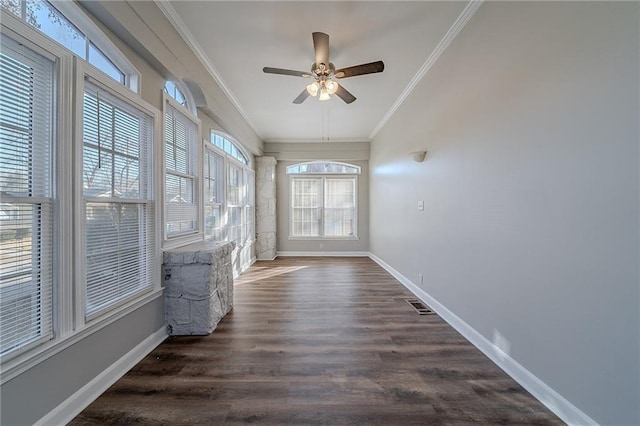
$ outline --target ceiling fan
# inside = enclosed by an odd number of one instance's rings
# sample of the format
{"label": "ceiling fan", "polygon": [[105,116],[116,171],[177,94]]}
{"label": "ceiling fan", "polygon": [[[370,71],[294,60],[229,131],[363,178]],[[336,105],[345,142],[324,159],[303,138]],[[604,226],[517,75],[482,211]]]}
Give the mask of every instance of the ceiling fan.
{"label": "ceiling fan", "polygon": [[319,93],[319,100],[330,100],[330,95],[334,94],[341,98],[345,103],[349,104],[356,100],[356,97],[333,79],[339,79],[380,72],[384,71],[384,63],[379,61],[338,69],[336,71],[334,64],[329,61],[329,35],[321,32],[312,32],[315,55],[315,62],[312,66],[310,72],[305,72],[285,69],[266,67],[262,68],[264,73],[276,74],[312,78],[314,81],[299,95],[294,99],[293,104],[301,104],[309,96],[317,96]]}

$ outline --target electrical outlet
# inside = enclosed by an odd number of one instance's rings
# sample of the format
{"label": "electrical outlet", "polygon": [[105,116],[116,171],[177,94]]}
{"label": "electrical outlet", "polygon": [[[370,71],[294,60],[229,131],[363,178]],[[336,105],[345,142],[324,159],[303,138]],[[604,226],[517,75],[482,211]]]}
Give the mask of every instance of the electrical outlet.
{"label": "electrical outlet", "polygon": [[319,246],[320,249],[323,249],[323,243],[320,243]]}
{"label": "electrical outlet", "polygon": [[418,273],[418,283],[419,285],[423,285],[423,278],[424,278],[422,273]]}

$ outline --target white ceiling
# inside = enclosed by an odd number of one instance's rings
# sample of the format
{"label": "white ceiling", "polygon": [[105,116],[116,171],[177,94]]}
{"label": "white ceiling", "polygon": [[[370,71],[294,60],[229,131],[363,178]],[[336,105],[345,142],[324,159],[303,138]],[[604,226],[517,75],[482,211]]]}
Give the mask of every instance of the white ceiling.
{"label": "white ceiling", "polygon": [[[162,1],[163,9],[173,23],[230,96],[260,138],[266,141],[367,141],[377,131],[397,102],[404,96],[438,45],[469,2],[394,1],[390,2],[338,1],[327,2],[305,1],[257,1]],[[301,105],[291,103],[310,81],[304,78],[262,73],[263,66],[308,71],[314,61],[312,35],[315,30],[330,34],[330,60],[339,68],[380,60],[385,61],[384,73],[347,78],[339,82],[358,99],[349,106],[336,96],[326,103],[310,97]]]}

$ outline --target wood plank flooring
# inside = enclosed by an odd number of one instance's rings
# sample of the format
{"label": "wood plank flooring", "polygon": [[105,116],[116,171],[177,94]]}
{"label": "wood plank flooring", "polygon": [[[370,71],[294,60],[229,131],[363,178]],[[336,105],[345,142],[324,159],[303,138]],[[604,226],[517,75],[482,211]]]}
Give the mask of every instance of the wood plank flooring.
{"label": "wood plank flooring", "polygon": [[78,416],[71,424],[247,424],[401,425],[452,424],[563,424],[560,420],[510,378],[438,316],[419,316],[406,301],[412,294],[369,258],[285,258],[270,262],[258,262],[235,282],[235,308],[222,321],[212,335],[204,337],[170,337]]}

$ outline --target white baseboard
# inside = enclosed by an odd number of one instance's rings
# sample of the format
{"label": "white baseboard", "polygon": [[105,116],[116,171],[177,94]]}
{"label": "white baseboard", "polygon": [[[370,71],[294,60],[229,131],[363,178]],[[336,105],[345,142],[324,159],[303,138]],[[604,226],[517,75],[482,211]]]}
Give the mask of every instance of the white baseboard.
{"label": "white baseboard", "polygon": [[60,425],[68,423],[126,373],[168,337],[165,325],[162,328],[155,332],[102,372],[92,380],[35,423],[35,425]]}
{"label": "white baseboard", "polygon": [[373,253],[369,253],[369,257],[377,263],[420,299],[430,307],[444,320],[454,328],[497,365],[563,421],[570,425],[578,425],[583,426],[599,424],[596,422],[516,361],[430,295]]}
{"label": "white baseboard", "polygon": [[277,251],[277,257],[369,257],[369,252],[363,251],[332,251],[328,252],[312,251]]}
{"label": "white baseboard", "polygon": [[277,257],[277,255],[271,258],[265,258],[257,257],[256,260],[259,261],[272,261],[276,259]]}

